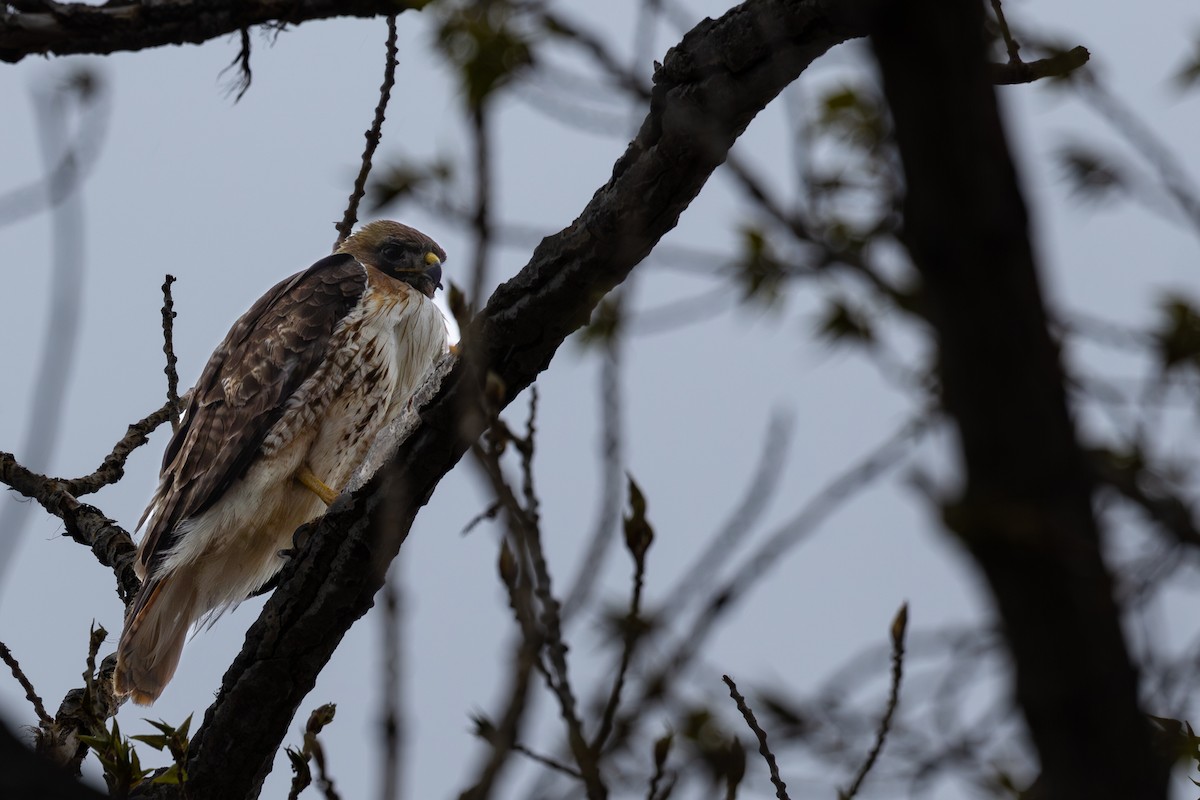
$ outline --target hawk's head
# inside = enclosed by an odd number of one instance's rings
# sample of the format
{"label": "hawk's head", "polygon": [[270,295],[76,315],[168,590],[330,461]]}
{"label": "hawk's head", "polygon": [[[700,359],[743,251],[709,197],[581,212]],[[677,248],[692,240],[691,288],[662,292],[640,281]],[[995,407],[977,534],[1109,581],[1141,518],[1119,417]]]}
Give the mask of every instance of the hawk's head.
{"label": "hawk's head", "polygon": [[366,224],[342,243],[337,251],[351,255],[363,264],[374,267],[384,273],[407,283],[431,299],[437,288],[441,288],[442,264],[447,256],[440,246],[426,235],[413,228],[394,221],[380,220]]}

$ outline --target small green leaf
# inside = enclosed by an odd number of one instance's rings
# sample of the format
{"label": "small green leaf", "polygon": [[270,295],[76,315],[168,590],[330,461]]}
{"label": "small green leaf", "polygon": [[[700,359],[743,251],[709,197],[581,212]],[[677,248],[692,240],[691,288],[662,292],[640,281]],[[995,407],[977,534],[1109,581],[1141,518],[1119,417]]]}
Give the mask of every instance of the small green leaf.
{"label": "small green leaf", "polygon": [[188,735],[193,717],[193,713],[189,715],[177,729],[175,734],[186,743],[188,740]]}
{"label": "small green leaf", "polygon": [[167,747],[168,737],[161,735],[134,735],[129,738],[146,744],[157,751],[161,751]]}
{"label": "small green leaf", "polygon": [[107,747],[108,740],[108,736],[98,736],[79,734],[77,736],[78,740],[99,753]]}
{"label": "small green leaf", "polygon": [[162,720],[156,721],[145,719],[143,720],[160,731],[168,737],[175,733],[175,728],[168,723]]}
{"label": "small green leaf", "polygon": [[187,779],[186,772],[177,764],[173,764],[161,774],[154,778],[151,783],[156,784],[179,785],[185,784]]}

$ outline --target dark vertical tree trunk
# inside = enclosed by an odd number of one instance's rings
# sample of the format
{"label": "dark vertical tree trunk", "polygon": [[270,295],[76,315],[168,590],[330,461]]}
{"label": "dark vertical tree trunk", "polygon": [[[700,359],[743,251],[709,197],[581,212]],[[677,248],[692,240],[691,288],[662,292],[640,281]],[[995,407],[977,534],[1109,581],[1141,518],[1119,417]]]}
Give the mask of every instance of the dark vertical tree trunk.
{"label": "dark vertical tree trunk", "polygon": [[904,239],[924,280],[930,317],[938,340],[944,407],[958,427],[966,474],[963,497],[946,510],[946,521],[974,557],[992,589],[1015,664],[1017,696],[1042,763],[1041,784],[1051,798],[1165,798],[1167,771],[1152,755],[1148,725],[1137,705],[1137,677],[1123,638],[1091,504],[1091,485],[1068,411],[1057,345],[1050,335],[1028,235],[1026,211],[1004,137],[994,92],[987,77],[981,0],[902,0],[884,5],[871,36],[895,125],[907,186],[904,214]]}

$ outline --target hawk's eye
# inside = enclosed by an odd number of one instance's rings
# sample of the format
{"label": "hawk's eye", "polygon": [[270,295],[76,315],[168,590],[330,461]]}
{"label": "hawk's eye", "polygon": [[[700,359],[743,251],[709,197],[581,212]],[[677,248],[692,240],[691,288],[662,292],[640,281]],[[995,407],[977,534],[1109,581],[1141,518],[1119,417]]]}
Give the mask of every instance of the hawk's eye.
{"label": "hawk's eye", "polygon": [[394,243],[388,243],[381,247],[380,253],[384,260],[388,262],[398,262],[405,256],[405,249],[399,245]]}

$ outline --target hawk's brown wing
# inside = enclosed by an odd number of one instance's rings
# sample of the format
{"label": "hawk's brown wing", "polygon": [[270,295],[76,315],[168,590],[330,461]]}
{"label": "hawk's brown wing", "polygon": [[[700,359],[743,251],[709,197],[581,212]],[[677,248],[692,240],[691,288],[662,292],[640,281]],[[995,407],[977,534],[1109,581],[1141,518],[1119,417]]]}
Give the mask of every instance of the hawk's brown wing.
{"label": "hawk's brown wing", "polygon": [[257,457],[267,433],[282,415],[288,399],[323,362],[334,327],[358,302],[367,285],[365,268],[350,255],[337,253],[274,286],[235,323],[220,346],[214,351],[193,391],[181,425],[165,451],[159,488],[151,505],[157,509],[140,552],[142,564],[149,566],[153,558],[164,556],[175,540],[178,524],[210,507],[249,467]]}

